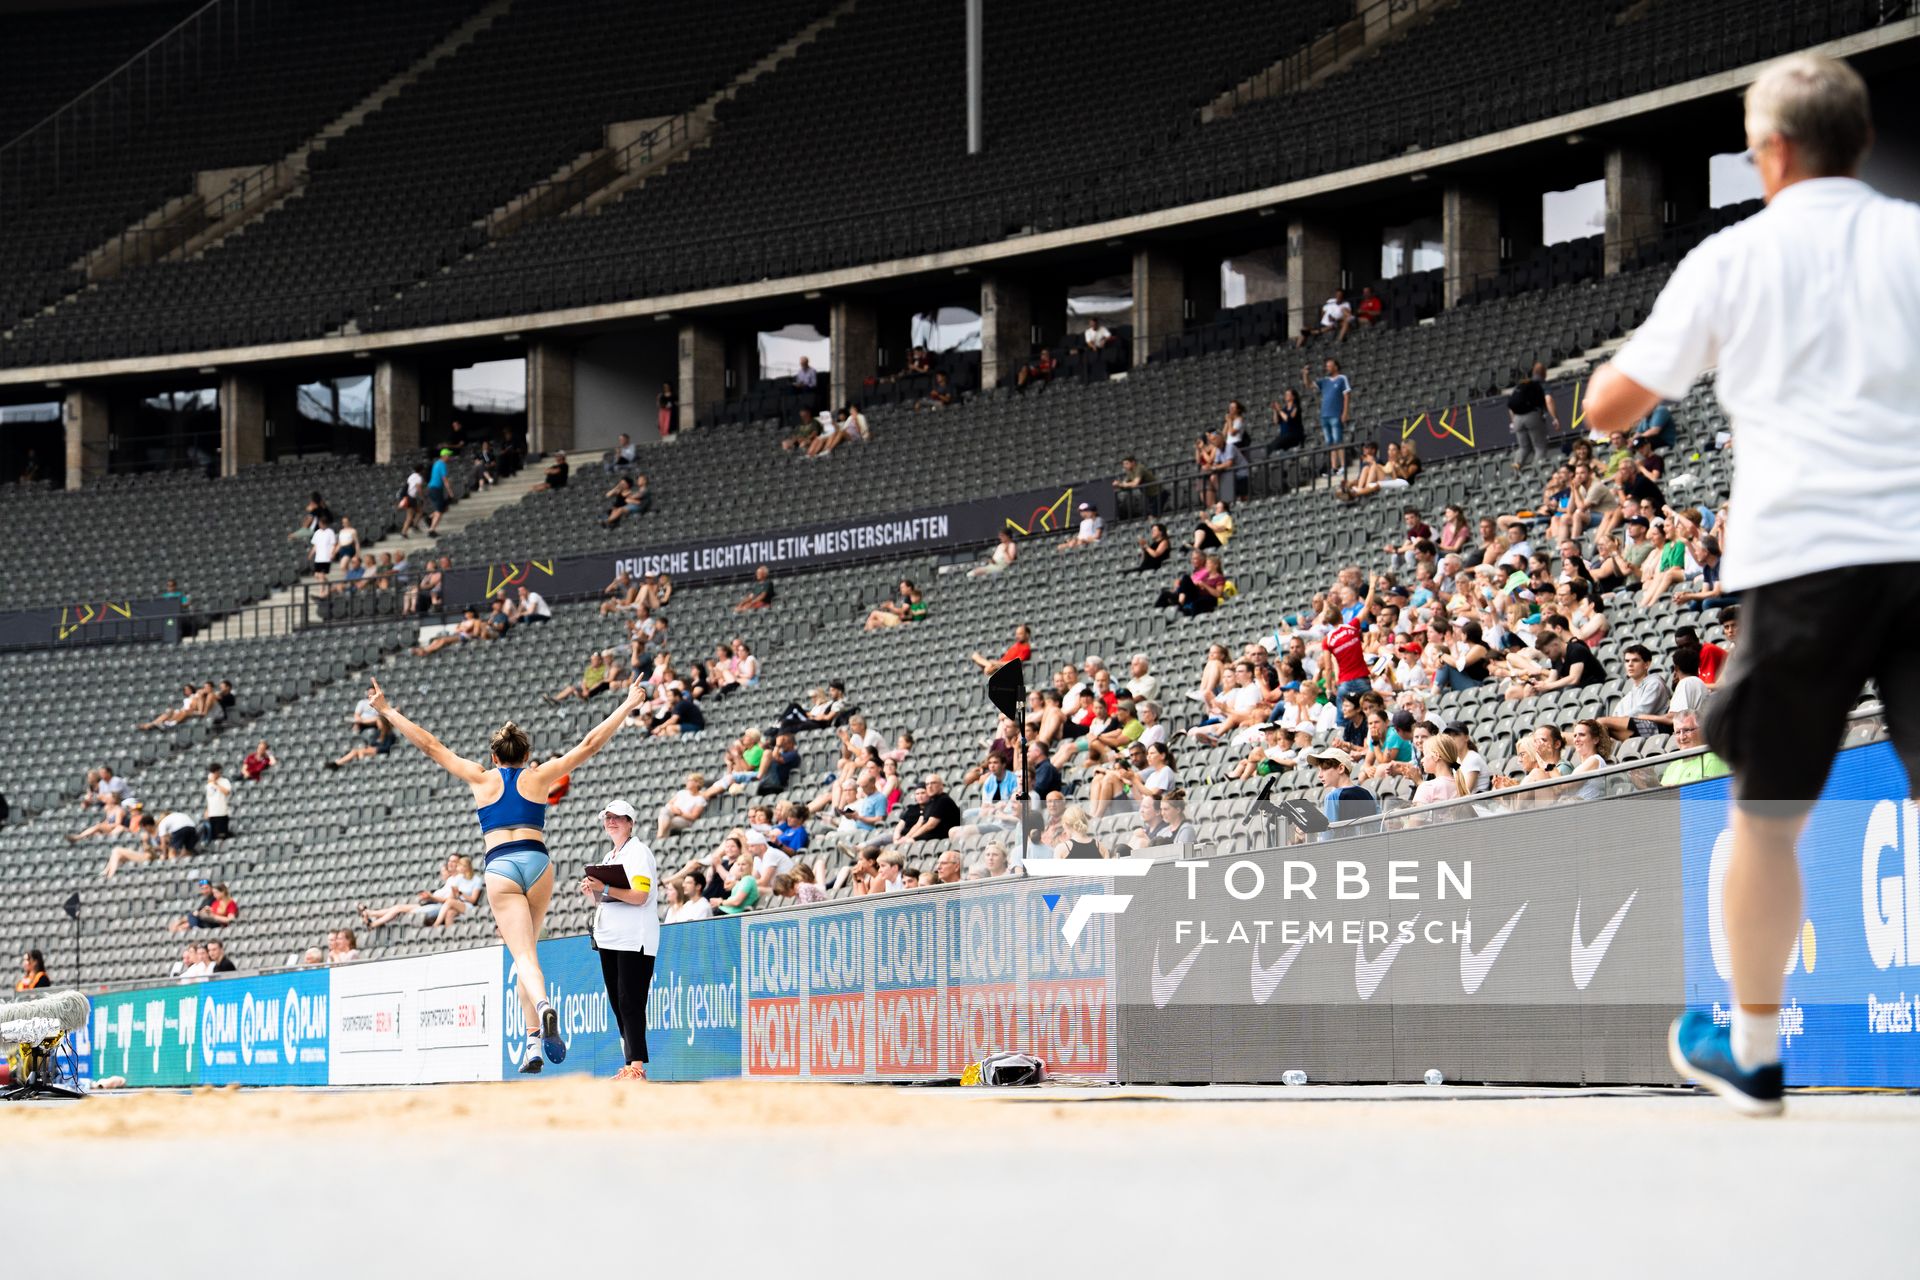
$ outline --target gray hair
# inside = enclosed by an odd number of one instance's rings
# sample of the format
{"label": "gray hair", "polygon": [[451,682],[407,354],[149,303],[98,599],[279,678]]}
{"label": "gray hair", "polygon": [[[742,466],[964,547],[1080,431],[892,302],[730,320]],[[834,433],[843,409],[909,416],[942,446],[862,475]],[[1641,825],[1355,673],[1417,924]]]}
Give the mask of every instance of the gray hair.
{"label": "gray hair", "polygon": [[1843,61],[1811,53],[1798,53],[1769,65],[1743,95],[1749,132],[1758,135],[1776,133],[1793,142],[1807,171],[1818,176],[1853,175],[1874,140],[1867,86],[1861,76]]}

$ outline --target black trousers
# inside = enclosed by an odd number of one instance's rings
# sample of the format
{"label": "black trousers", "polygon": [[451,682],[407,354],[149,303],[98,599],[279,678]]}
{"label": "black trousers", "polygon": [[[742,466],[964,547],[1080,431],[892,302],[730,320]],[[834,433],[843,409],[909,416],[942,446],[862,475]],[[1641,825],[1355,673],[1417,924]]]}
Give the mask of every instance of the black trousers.
{"label": "black trousers", "polygon": [[646,1037],[648,996],[656,958],[643,952],[599,949],[604,982],[623,1043],[627,1063],[648,1061],[648,1051]]}

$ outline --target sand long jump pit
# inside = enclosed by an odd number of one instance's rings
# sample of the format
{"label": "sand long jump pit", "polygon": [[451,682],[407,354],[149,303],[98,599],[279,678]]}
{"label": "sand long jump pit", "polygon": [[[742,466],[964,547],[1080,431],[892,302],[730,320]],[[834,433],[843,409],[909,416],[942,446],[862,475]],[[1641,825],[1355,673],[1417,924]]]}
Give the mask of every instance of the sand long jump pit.
{"label": "sand long jump pit", "polygon": [[684,1274],[961,1276],[1003,1269],[1062,1275],[1190,1276],[1320,1268],[1327,1275],[1681,1275],[1920,1275],[1920,1098],[1906,1095],[1797,1095],[1782,1122],[1742,1121],[1707,1096],[1667,1090],[1274,1087],[974,1089],[741,1082],[666,1085],[559,1079],[526,1083],[371,1089],[146,1091],[0,1109],[0,1143],[14,1168],[4,1216],[31,1230],[63,1272],[86,1275],[353,1276],[483,1274]]}

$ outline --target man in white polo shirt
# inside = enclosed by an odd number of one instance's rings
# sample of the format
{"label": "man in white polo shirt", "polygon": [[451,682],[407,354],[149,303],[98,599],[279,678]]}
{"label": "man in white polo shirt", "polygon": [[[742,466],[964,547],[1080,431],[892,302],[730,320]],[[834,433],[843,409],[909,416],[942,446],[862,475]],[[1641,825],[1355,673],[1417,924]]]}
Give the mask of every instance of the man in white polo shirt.
{"label": "man in white polo shirt", "polygon": [[1589,387],[1586,416],[1599,430],[1626,430],[1661,401],[1681,398],[1702,371],[1717,366],[1716,393],[1732,418],[1736,469],[1722,556],[1723,586],[1742,593],[1744,634],[1710,712],[1707,737],[1734,773],[1733,851],[1724,886],[1724,914],[1736,1008],[1728,1029],[1698,1011],[1676,1020],[1669,1044],[1674,1066],[1750,1114],[1773,1115],[1783,1107],[1777,1024],[1784,969],[1802,921],[1796,842],[1843,736],[1846,718],[1867,678],[1877,682],[1896,748],[1912,780],[1920,765],[1920,513],[1920,207],[1881,196],[1856,178],[1873,135],[1865,82],[1843,62],[1801,53],[1768,67],[1745,95],[1745,134],[1769,207],[1703,242],[1678,266],[1646,322]]}

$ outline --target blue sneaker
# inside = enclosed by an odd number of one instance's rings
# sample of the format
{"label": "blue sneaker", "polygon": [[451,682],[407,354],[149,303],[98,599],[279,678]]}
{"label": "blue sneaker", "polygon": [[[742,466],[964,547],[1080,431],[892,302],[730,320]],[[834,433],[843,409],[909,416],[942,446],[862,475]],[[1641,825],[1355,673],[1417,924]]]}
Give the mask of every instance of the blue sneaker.
{"label": "blue sneaker", "polygon": [[560,1034],[557,1011],[548,1005],[541,1013],[541,1036],[542,1046],[546,1059],[557,1066],[564,1062],[567,1052],[567,1047]]}
{"label": "blue sneaker", "polygon": [[1783,1070],[1778,1062],[1749,1071],[1739,1067],[1731,1049],[1729,1029],[1717,1026],[1709,1013],[1690,1010],[1674,1020],[1669,1033],[1669,1060],[1678,1074],[1701,1085],[1730,1103],[1741,1114],[1756,1117],[1778,1116],[1783,1110]]}

